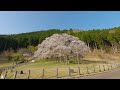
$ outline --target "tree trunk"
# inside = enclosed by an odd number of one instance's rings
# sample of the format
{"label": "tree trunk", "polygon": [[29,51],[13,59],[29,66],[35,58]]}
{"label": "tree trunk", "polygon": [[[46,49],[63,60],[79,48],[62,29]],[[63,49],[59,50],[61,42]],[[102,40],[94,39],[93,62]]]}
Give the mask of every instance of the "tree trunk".
{"label": "tree trunk", "polygon": [[115,49],[115,53],[117,53],[118,49],[117,51],[118,48],[116,44],[114,48]]}
{"label": "tree trunk", "polygon": [[90,46],[88,42],[87,45],[89,49],[88,53],[89,52],[90,54]]}
{"label": "tree trunk", "polygon": [[78,51],[76,46],[76,59],[77,63],[79,58],[78,57]]}
{"label": "tree trunk", "polygon": [[62,62],[61,55],[61,49],[60,52],[60,62]]}
{"label": "tree trunk", "polygon": [[104,42],[103,41],[102,39],[103,48],[106,49],[106,46]]}
{"label": "tree trunk", "polygon": [[95,41],[95,49],[97,49],[97,43]]}

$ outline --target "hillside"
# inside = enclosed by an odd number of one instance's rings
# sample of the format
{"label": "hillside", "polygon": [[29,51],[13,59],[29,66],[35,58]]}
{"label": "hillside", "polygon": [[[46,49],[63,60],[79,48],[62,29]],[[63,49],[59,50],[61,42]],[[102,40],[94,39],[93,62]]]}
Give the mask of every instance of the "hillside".
{"label": "hillside", "polygon": [[102,49],[100,48],[105,49],[112,47],[116,48],[115,47],[119,48],[120,34],[120,27],[116,27],[114,28],[106,29],[98,30],[100,29],[94,30],[86,30],[88,31],[75,30],[69,29],[71,30],[65,30],[53,29],[44,31],[40,31],[24,33],[18,34],[4,35],[0,35],[0,52],[7,50],[11,49],[10,48],[14,50],[15,51],[19,49],[20,48],[27,48],[29,46],[36,46],[41,43],[42,43],[43,40],[47,37],[49,37],[53,35],[53,34],[57,34],[66,33],[77,37],[81,40],[85,42],[90,48],[91,46],[91,49]]}

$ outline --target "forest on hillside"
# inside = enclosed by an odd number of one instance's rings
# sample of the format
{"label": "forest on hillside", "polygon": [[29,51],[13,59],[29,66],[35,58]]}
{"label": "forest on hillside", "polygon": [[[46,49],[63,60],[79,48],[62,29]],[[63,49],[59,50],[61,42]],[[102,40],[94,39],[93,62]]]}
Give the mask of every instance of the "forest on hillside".
{"label": "forest on hillside", "polygon": [[120,45],[120,27],[113,27],[115,28],[106,29],[98,30],[100,29],[95,30],[94,28],[94,30],[78,31],[78,29],[75,33],[75,30],[72,29],[66,30],[53,29],[45,31],[43,30],[44,31],[40,31],[25,33],[18,34],[4,35],[0,35],[0,52],[2,53],[4,51],[8,51],[6,50],[10,51],[11,50],[16,51],[21,48],[26,48],[30,46],[34,46],[34,47],[41,43],[42,43],[43,40],[47,37],[49,37],[56,33],[60,34],[62,33],[66,33],[77,37],[81,40],[85,42],[91,49],[109,49],[107,48],[119,49]]}

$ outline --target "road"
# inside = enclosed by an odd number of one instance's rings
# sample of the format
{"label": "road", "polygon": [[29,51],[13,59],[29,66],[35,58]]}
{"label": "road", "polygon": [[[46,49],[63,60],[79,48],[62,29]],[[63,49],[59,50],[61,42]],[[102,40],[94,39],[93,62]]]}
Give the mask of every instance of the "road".
{"label": "road", "polygon": [[94,75],[81,77],[77,77],[76,79],[120,79],[120,68],[119,70],[115,70],[108,72],[106,72]]}

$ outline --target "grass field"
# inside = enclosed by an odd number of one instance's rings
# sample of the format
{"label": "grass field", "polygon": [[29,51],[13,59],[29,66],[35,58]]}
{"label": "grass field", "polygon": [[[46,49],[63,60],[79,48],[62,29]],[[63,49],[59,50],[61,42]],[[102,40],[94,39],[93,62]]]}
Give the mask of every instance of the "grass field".
{"label": "grass field", "polygon": [[7,62],[0,61],[0,68],[8,66],[11,66],[13,63],[10,61],[5,61]]}
{"label": "grass field", "polygon": [[[41,79],[42,77],[42,72],[44,67],[44,78],[47,79],[55,79],[56,77],[56,70],[58,67],[58,78],[69,77],[69,66],[70,68],[70,69],[74,69],[74,73],[71,73],[71,76],[74,76],[79,75],[79,71],[78,67],[80,67],[80,74],[86,74],[94,72],[93,64],[95,68],[95,72],[99,72],[100,68],[102,72],[103,71],[104,71],[103,65],[105,65],[105,68],[107,71],[108,67],[110,68],[110,65],[107,63],[109,62],[103,61],[98,61],[100,60],[95,61],[89,60],[83,60],[82,59],[81,64],[68,64],[68,65],[61,62],[62,63],[58,63],[54,61],[39,61],[32,63],[32,62],[28,64],[23,66],[17,67],[14,69],[13,68],[13,72],[8,71],[8,73],[7,78],[9,79],[13,79],[14,75],[14,73],[17,69],[17,71],[22,70],[27,73],[23,74],[17,74],[16,80],[17,79],[27,79],[28,73],[27,75],[28,70],[31,70],[30,75],[30,79]],[[5,73],[6,72],[1,73],[4,75]],[[87,68],[88,66],[88,70],[87,72]],[[109,66],[107,66],[108,64]]]}
{"label": "grass field", "polygon": [[[28,75],[28,73],[27,75],[28,70],[32,71],[30,73],[30,79],[40,79],[42,78],[43,70],[44,67],[44,78],[47,79],[55,79],[56,77],[56,72],[58,67],[58,77],[60,78],[69,77],[69,66],[70,68],[70,69],[74,69],[74,73],[71,73],[71,76],[75,76],[79,75],[79,71],[78,67],[80,67],[80,74],[84,75],[89,73],[93,73],[94,71],[93,64],[95,68],[95,71],[96,73],[100,71],[104,71],[104,66],[102,65],[106,65],[105,66],[106,71],[109,67],[109,69],[111,68],[110,63],[120,63],[120,54],[114,54],[116,55],[110,54],[105,53],[103,56],[98,55],[100,54],[94,53],[93,52],[86,55],[86,56],[82,61],[81,59],[80,64],[70,64],[72,63],[68,64],[68,65],[62,62],[48,61],[46,61],[40,60],[33,63],[32,62],[26,65],[25,65],[18,67],[14,68],[13,71],[13,72],[8,71],[8,75],[7,78],[9,79],[13,79],[14,75],[15,70],[16,71],[22,70],[27,73],[26,74],[17,74],[17,79],[26,79]],[[3,63],[3,62],[1,63],[0,61],[0,68],[3,67],[12,65],[12,62]],[[6,73],[4,72],[1,74],[3,75]],[[116,65],[113,65],[113,69],[115,66]],[[88,70],[87,72],[87,68],[88,66]]]}

